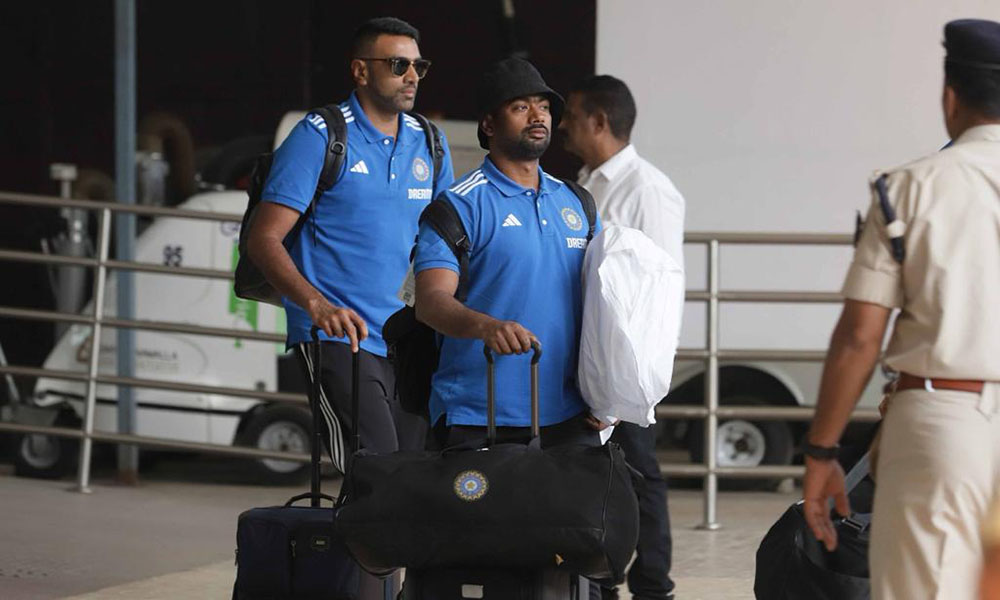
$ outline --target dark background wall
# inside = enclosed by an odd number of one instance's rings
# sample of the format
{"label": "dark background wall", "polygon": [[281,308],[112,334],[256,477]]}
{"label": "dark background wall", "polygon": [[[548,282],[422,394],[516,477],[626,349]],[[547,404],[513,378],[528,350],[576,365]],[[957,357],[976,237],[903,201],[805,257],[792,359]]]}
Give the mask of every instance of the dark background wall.
{"label": "dark background wall", "polygon": [[[232,140],[251,135],[271,135],[283,113],[341,99],[352,87],[346,68],[350,35],[359,23],[373,16],[392,15],[405,19],[422,31],[421,53],[435,64],[420,88],[416,110],[456,119],[475,119],[473,89],[482,65],[515,51],[525,52],[555,89],[563,90],[595,68],[595,0],[515,0],[516,17],[512,23],[503,18],[500,0],[383,1],[253,0],[142,0],[137,2],[137,98],[139,119],[159,111],[177,116],[190,128],[198,155]],[[0,12],[0,190],[55,195],[58,187],[48,178],[48,164],[63,161],[114,175],[114,17],[112,0],[80,2],[41,0],[32,3],[4,2]],[[0,305],[52,309],[53,300],[45,270],[39,266],[0,262]],[[0,206],[0,247],[38,250],[40,239],[59,230],[57,211]],[[52,343],[52,324],[0,319],[0,340],[12,364],[41,364]],[[548,172],[570,176],[579,165],[556,142],[542,161]]]}

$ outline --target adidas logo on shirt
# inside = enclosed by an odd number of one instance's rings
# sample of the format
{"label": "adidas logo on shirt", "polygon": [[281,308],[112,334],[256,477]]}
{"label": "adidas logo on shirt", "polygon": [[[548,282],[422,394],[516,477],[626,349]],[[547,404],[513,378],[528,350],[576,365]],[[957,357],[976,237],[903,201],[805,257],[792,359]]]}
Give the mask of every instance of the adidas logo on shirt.
{"label": "adidas logo on shirt", "polygon": [[350,168],[350,172],[365,174],[369,174],[369,171],[364,161],[362,160]]}
{"label": "adidas logo on shirt", "polygon": [[522,226],[522,223],[518,220],[516,216],[511,213],[505,219],[502,224],[502,227],[517,227]]}

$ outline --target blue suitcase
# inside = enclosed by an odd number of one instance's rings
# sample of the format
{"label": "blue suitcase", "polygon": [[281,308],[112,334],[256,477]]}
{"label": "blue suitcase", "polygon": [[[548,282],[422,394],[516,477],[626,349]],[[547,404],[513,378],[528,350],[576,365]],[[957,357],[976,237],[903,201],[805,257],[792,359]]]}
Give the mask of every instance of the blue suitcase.
{"label": "blue suitcase", "polygon": [[295,501],[315,498],[310,492],[292,498],[283,506],[250,509],[241,514],[238,519],[236,564],[238,568],[233,600],[357,600],[359,569],[334,531],[332,507],[294,506]]}
{"label": "blue suitcase", "polygon": [[[282,506],[255,508],[243,512],[238,519],[236,556],[237,574],[232,600],[359,600],[359,585],[360,569],[335,531],[333,506],[321,507],[320,502],[325,499],[335,504],[335,499],[320,492],[320,450],[322,443],[319,405],[320,381],[316,376],[310,389],[309,398],[313,421],[313,437],[311,463],[311,490],[290,499]],[[321,365],[321,345],[314,327],[312,348],[314,364]],[[383,584],[382,599],[392,599],[392,578],[387,578]],[[310,499],[309,506],[293,506],[297,501]],[[355,383],[353,392],[356,397],[357,364],[355,364]]]}

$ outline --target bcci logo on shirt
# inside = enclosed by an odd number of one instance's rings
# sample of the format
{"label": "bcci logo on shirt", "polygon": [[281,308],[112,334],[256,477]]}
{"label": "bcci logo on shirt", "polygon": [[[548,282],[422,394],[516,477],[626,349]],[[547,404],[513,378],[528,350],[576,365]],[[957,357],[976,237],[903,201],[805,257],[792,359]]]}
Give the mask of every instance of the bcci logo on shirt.
{"label": "bcci logo on shirt", "polygon": [[461,472],[455,479],[453,487],[455,493],[460,499],[470,502],[479,500],[487,493],[489,486],[487,478],[481,472],[473,470]]}
{"label": "bcci logo on shirt", "polygon": [[419,157],[414,159],[412,170],[413,175],[417,180],[422,182],[427,180],[430,176],[430,170],[426,162]]}
{"label": "bcci logo on shirt", "polygon": [[565,208],[561,210],[561,215],[567,227],[574,231],[580,231],[583,227],[583,221],[577,212],[570,208]]}

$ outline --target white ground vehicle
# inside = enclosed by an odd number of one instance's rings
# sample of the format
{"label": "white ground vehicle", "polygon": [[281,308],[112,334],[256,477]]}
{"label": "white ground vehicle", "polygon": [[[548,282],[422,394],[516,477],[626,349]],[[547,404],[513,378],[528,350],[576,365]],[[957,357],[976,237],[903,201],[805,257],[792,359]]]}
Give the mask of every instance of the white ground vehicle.
{"label": "white ground vehicle", "polygon": [[[308,452],[310,419],[304,405],[267,406],[254,399],[210,394],[196,394],[136,388],[136,433],[143,435],[207,443],[252,445],[263,448]],[[285,357],[283,344],[136,330],[136,377],[251,389],[277,391],[280,378],[284,388],[305,391],[291,356]],[[192,277],[136,273],[136,318],[279,333],[284,330],[284,316],[279,308],[235,298],[229,281]],[[230,269],[235,265],[238,224],[182,219],[158,219],[138,238],[135,260],[194,267]],[[75,325],[60,339],[46,361],[45,368],[83,371],[89,358],[90,326]],[[79,382],[42,378],[36,383],[35,402],[38,406],[68,405],[76,416],[82,416],[84,387]],[[180,208],[239,214],[246,206],[246,192],[230,191],[200,194],[187,201]],[[98,386],[95,429],[115,432],[117,425],[116,387],[103,385]],[[18,465],[44,471],[47,464],[54,468],[68,457],[58,457],[58,448],[39,444],[35,452],[19,451]],[[104,329],[101,342],[100,373],[114,373],[116,363],[114,330]],[[281,461],[261,461],[262,467],[279,479],[302,468],[300,464]],[[115,277],[109,277],[105,314],[115,315]]]}

